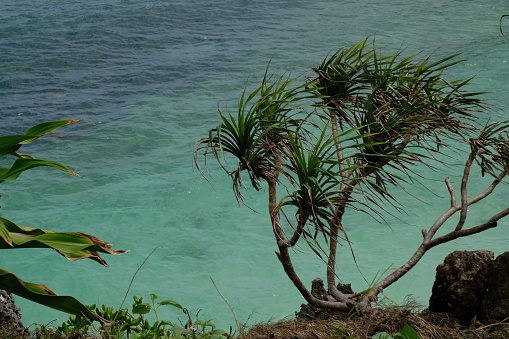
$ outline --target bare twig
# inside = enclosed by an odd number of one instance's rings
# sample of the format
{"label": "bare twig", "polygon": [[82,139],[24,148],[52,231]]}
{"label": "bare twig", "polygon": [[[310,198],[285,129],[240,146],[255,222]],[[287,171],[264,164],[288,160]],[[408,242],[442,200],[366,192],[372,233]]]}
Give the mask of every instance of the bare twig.
{"label": "bare twig", "polygon": [[446,177],[445,181],[450,194],[450,199],[451,203],[450,206],[453,207],[456,205],[456,198],[454,189],[448,177],[447,179]]}
{"label": "bare twig", "polygon": [[136,276],[139,272],[146,262],[158,248],[162,247],[160,246],[156,246],[142,262],[138,267],[131,279],[130,283],[122,301],[122,302],[119,307],[119,311],[122,308],[125,301],[131,288],[133,283]]}
{"label": "bare twig", "polygon": [[238,331],[239,331],[241,335],[243,331],[243,327],[239,322],[233,307],[220,291],[215,282],[211,276],[209,276],[209,277],[213,284],[216,290],[220,296],[225,302],[229,308],[234,318]]}
{"label": "bare twig", "polygon": [[471,167],[475,158],[475,153],[471,152],[465,165],[464,172],[461,183],[461,209],[460,218],[458,223],[455,229],[457,231],[461,230],[467,218],[468,206],[467,199],[468,201],[467,186],[470,173]]}

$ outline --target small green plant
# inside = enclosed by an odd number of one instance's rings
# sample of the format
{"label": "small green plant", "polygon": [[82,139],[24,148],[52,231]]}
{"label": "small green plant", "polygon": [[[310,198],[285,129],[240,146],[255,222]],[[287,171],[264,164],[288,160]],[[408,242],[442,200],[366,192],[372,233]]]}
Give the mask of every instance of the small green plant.
{"label": "small green plant", "polygon": [[371,338],[374,339],[420,339],[419,335],[415,329],[408,325],[404,325],[404,327],[398,332],[393,334],[392,336],[385,332],[381,332],[376,334]]}
{"label": "small green plant", "polygon": [[[157,295],[151,294],[150,296],[151,300],[151,304],[143,302],[143,298],[135,296],[133,297],[134,301],[132,309],[132,313],[140,316],[136,318],[138,326],[133,328],[133,338],[139,337],[140,338],[150,338],[155,336],[162,337],[170,337],[171,330],[174,326],[170,321],[161,321],[161,320],[157,311],[160,306],[166,305],[170,305],[178,308],[183,309],[181,305],[174,301],[170,300],[164,300],[156,304]],[[149,320],[145,318],[145,315],[149,314],[152,310],[157,320],[152,324],[150,324]]]}
{"label": "small green plant", "polygon": [[[72,333],[98,333],[101,337],[112,338],[131,338],[135,339],[168,338],[178,339],[182,338],[205,339],[217,339],[231,336],[226,332],[215,328],[211,320],[202,320],[198,318],[199,311],[196,315],[196,321],[192,321],[189,311],[176,302],[171,300],[165,300],[157,302],[158,296],[154,294],[150,295],[151,303],[144,302],[142,297],[133,296],[134,301],[130,314],[127,308],[116,310],[112,307],[102,305],[98,307],[95,305],[87,306],[91,312],[94,312],[103,318],[109,321],[110,325],[101,324],[100,327],[95,327],[92,321],[86,318],[79,316],[72,316],[64,323],[55,329],[41,325],[37,331],[39,337],[44,338],[54,338]],[[176,323],[160,319],[158,312],[159,307],[169,305],[181,309],[188,318],[187,322],[179,327]],[[152,313],[155,317],[157,321],[151,322],[147,316]]]}
{"label": "small green plant", "polygon": [[357,333],[354,328],[352,335],[351,331],[346,324],[340,324],[333,335],[332,339],[356,339],[357,337]]}

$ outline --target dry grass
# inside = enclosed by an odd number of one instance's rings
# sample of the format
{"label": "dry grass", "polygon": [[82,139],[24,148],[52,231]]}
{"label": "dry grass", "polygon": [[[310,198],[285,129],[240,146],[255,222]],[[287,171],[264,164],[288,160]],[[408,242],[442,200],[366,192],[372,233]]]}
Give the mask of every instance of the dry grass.
{"label": "dry grass", "polygon": [[274,323],[260,324],[253,326],[243,335],[241,339],[324,339],[328,338],[343,339],[368,339],[378,332],[385,332],[392,334],[399,331],[407,323],[419,333],[421,339],[463,339],[472,338],[509,339],[509,323],[499,323],[486,325],[477,323],[473,326],[461,323],[456,319],[442,313],[416,312],[406,307],[376,309],[371,313],[361,316],[331,316],[327,319],[296,319]]}
{"label": "dry grass", "polygon": [[[401,330],[404,325],[411,325],[419,334],[421,339],[472,339],[476,338],[489,339],[509,339],[509,323],[502,323],[482,324],[478,322],[474,324],[465,324],[445,313],[433,313],[426,310],[422,311],[417,305],[410,303],[404,306],[382,306],[362,315],[331,314],[331,313],[318,312],[315,319],[307,319],[299,318],[254,325],[246,331],[242,331],[241,335],[229,338],[250,339],[370,339],[375,333],[384,332],[393,334]],[[44,336],[37,336],[33,333],[18,333],[0,325],[0,339],[28,339],[33,338],[44,339]],[[90,334],[73,333],[66,335],[59,335],[51,336],[52,339],[101,339]],[[109,336],[102,336],[102,338],[109,338]],[[207,338],[199,336],[196,338]]]}

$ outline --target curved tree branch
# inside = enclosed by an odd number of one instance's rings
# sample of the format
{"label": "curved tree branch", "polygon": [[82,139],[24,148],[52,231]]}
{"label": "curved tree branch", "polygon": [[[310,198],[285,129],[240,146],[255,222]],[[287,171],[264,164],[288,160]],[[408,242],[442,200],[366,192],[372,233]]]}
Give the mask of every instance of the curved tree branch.
{"label": "curved tree branch", "polygon": [[[345,303],[340,303],[333,301],[326,301],[318,299],[312,295],[302,282],[296,273],[292,263],[288,248],[294,238],[297,239],[295,233],[291,240],[286,239],[280,223],[276,203],[276,180],[266,177],[265,180],[267,181],[269,189],[269,211],[274,233],[276,237],[279,250],[276,254],[284,269],[287,275],[308,303],[316,307],[332,309],[340,311],[349,311],[353,305]],[[299,223],[303,225],[304,218],[300,218]]]}
{"label": "curved tree branch", "polygon": [[[497,221],[509,214],[509,207],[494,215],[486,223],[465,229],[463,227],[466,220],[466,216],[463,212],[467,207],[489,196],[507,174],[504,170],[493,181],[486,190],[469,200],[467,199],[466,195],[462,194],[462,204],[452,206],[438,218],[428,231],[423,230],[423,241],[409,260],[373,287],[371,291],[367,294],[367,300],[361,302],[365,305],[375,299],[378,294],[385,288],[389,286],[398,280],[412,268],[416,265],[428,250],[440,244],[454,240],[463,237],[479,233],[491,228],[497,227]],[[457,213],[460,210],[460,217],[461,227],[456,226],[454,230],[440,237],[433,239],[434,236],[447,220]],[[468,168],[465,172],[461,185],[462,190],[466,193],[465,188],[468,181],[468,175],[469,169],[472,164],[470,157],[465,167]],[[447,178],[446,183],[448,189],[451,194],[451,201],[453,201],[454,191],[450,182]]]}
{"label": "curved tree branch", "polygon": [[471,152],[465,165],[464,172],[461,183],[461,209],[460,218],[458,223],[455,229],[456,231],[461,230],[465,222],[467,217],[468,205],[467,201],[468,199],[467,188],[467,184],[472,164],[475,158],[475,152]]}

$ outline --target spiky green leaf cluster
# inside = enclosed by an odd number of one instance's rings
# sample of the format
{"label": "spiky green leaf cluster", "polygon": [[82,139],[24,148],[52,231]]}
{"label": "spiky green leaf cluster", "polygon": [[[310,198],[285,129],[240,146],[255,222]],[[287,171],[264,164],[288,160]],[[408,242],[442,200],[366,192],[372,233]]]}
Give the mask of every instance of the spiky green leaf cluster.
{"label": "spiky green leaf cluster", "polygon": [[[257,189],[261,188],[260,181],[272,181],[284,186],[288,194],[281,198],[278,208],[280,213],[285,205],[297,208],[297,218],[303,218],[327,235],[327,225],[334,219],[338,220],[347,206],[382,218],[384,211],[383,200],[396,205],[390,190],[390,186],[400,186],[416,176],[415,165],[432,166],[436,154],[458,142],[467,143],[479,129],[474,123],[476,113],[486,107],[477,92],[470,92],[465,89],[471,80],[446,80],[444,71],[460,62],[455,54],[435,61],[432,56],[421,58],[417,55],[404,56],[404,51],[386,55],[371,41],[365,39],[350,47],[343,48],[326,58],[314,71],[316,76],[298,84],[298,79],[282,77],[275,79],[265,76],[261,85],[248,95],[245,90],[239,101],[237,115],[219,111],[221,123],[209,132],[209,137],[199,140],[195,149],[195,161],[198,167],[198,155],[213,155],[232,177],[235,195],[241,200],[242,173],[247,171],[251,184]],[[484,161],[485,166],[503,163],[491,154]],[[504,147],[503,136],[499,132],[498,155],[508,153]],[[235,160],[229,168],[225,155],[232,155]],[[491,137],[489,145],[491,151],[495,144]]]}
{"label": "spiky green leaf cluster", "polygon": [[470,123],[474,113],[484,107],[478,96],[482,93],[464,91],[464,87],[470,83],[471,79],[447,81],[444,77],[444,71],[460,62],[455,54],[435,61],[430,57],[422,59],[415,55],[403,57],[401,52],[385,56],[373,43],[365,39],[351,47],[341,49],[323,61],[321,65],[313,69],[317,73],[316,83],[316,91],[328,97],[323,101],[336,116],[339,124],[342,128],[353,128],[362,126],[358,131],[369,136],[364,138],[364,142],[375,142],[371,145],[360,147],[358,151],[364,154],[364,158],[359,158],[359,163],[370,164],[369,174],[374,180],[365,182],[378,192],[385,192],[387,183],[392,184],[399,182],[401,177],[387,172],[386,168],[391,167],[400,172],[413,174],[410,167],[418,163],[427,163],[429,156],[447,146],[446,142],[452,139],[463,140],[475,129]]}
{"label": "spiky green leaf cluster", "polygon": [[[215,128],[210,130],[208,138],[200,139],[195,148],[195,162],[198,167],[198,154],[202,152],[204,156],[212,154],[233,179],[233,188],[238,199],[243,200],[240,188],[244,186],[241,174],[244,170],[248,173],[251,183],[255,189],[260,190],[260,179],[275,179],[279,173],[286,174],[282,166],[288,147],[288,131],[292,130],[306,133],[306,127],[301,125],[307,123],[303,118],[298,116],[303,112],[298,110],[298,103],[307,100],[317,100],[322,97],[309,90],[307,83],[294,87],[290,87],[297,78],[290,79],[285,77],[280,77],[271,83],[271,78],[266,75],[263,80],[261,85],[248,95],[244,90],[239,101],[237,115],[235,116],[228,112],[218,111],[222,122]],[[225,161],[225,154],[233,155],[239,162],[232,170]],[[295,137],[300,138],[300,134]]]}

